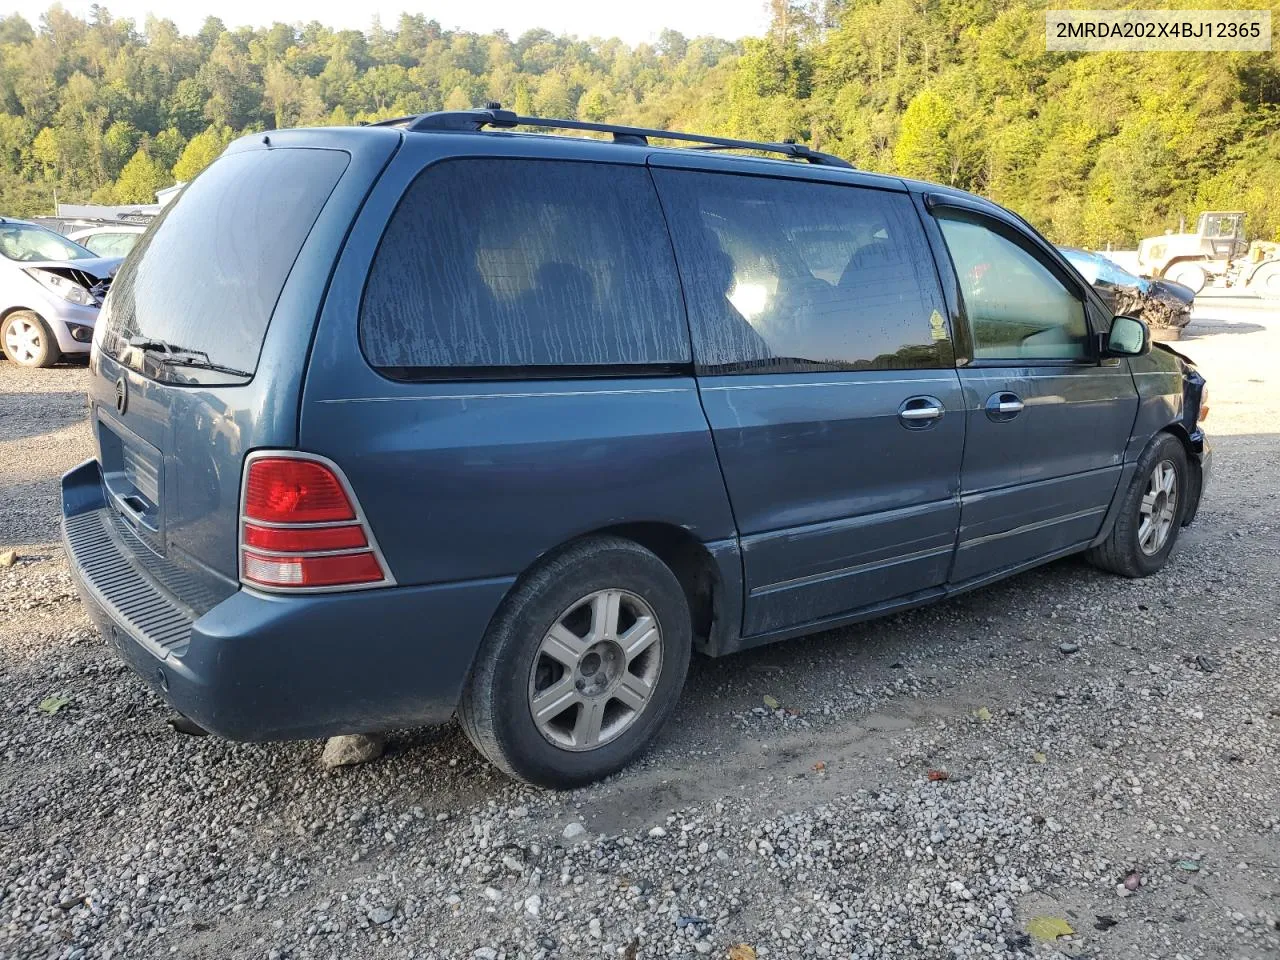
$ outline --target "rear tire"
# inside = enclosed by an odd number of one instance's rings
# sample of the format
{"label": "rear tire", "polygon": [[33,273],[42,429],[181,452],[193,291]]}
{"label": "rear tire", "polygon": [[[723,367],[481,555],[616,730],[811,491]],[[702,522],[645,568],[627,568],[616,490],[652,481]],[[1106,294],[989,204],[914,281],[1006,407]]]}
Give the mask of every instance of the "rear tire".
{"label": "rear tire", "polygon": [[1265,299],[1280,299],[1280,262],[1265,263],[1257,269],[1249,279],[1246,289]]}
{"label": "rear tire", "polygon": [[488,630],[460,700],[458,715],[465,732],[483,756],[511,776],[549,788],[570,788],[593,782],[626,766],[647,747],[675,707],[687,674],[692,644],[691,620],[685,594],[673,572],[649,550],[629,540],[600,536],[572,544],[525,575],[503,603]]}
{"label": "rear tire", "polygon": [[22,366],[35,368],[53,366],[61,357],[61,351],[50,329],[38,315],[32,311],[20,310],[7,315],[0,324],[0,346],[9,360]]}
{"label": "rear tire", "polygon": [[1153,575],[1164,566],[1176,543],[1191,492],[1188,480],[1189,473],[1185,449],[1176,437],[1162,432],[1150,443],[1140,459],[1133,479],[1124,495],[1115,523],[1107,539],[1087,552],[1087,559],[1100,568],[1125,577],[1138,578]]}

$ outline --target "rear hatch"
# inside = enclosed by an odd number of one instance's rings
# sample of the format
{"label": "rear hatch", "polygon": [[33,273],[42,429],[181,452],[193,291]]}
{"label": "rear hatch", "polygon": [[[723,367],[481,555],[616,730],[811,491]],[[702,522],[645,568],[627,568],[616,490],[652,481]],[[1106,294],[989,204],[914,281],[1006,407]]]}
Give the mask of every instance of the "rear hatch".
{"label": "rear hatch", "polygon": [[96,328],[89,401],[98,454],[116,534],[154,577],[199,614],[237,588],[237,542],[241,473],[245,454],[258,447],[289,448],[296,444],[299,392],[313,328],[332,266],[350,224],[369,187],[399,142],[393,132],[331,131],[275,132],[243,139],[192,182],[149,228],[118,271]]}

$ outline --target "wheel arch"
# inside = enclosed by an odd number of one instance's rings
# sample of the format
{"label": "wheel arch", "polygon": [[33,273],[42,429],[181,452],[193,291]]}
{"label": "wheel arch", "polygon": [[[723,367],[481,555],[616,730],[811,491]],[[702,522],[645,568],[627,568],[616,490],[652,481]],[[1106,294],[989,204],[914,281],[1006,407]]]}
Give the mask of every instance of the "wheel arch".
{"label": "wheel arch", "polygon": [[1201,493],[1203,489],[1203,469],[1200,450],[1182,421],[1176,421],[1169,424],[1153,435],[1151,443],[1162,433],[1172,435],[1180,441],[1186,454],[1188,470],[1188,484],[1187,505],[1180,525],[1187,526],[1194,520],[1198,510]]}
{"label": "wheel arch", "polygon": [[1260,272],[1280,269],[1280,258],[1273,258],[1269,259],[1264,259],[1251,266],[1246,275],[1242,277],[1243,284],[1247,286],[1253,284],[1255,278]]}
{"label": "wheel arch", "polygon": [[695,650],[711,654],[720,648],[720,629],[723,625],[726,586],[718,564],[709,549],[686,529],[674,524],[659,522],[633,522],[610,526],[593,531],[585,536],[616,536],[636,542],[652,552],[673,571],[684,592],[690,610]]}
{"label": "wheel arch", "polygon": [[1091,547],[1097,546],[1108,538],[1117,520],[1120,508],[1129,485],[1134,481],[1137,463],[1150,447],[1164,435],[1171,435],[1177,439],[1185,451],[1193,492],[1193,498],[1184,517],[1183,527],[1191,521],[1187,517],[1194,518],[1194,507],[1198,506],[1199,491],[1202,487],[1202,478],[1199,454],[1183,422],[1176,419],[1151,432],[1133,460],[1125,463],[1103,522],[1098,532],[1090,543]]}
{"label": "wheel arch", "polygon": [[48,322],[40,312],[32,307],[22,306],[13,306],[4,309],[0,309],[0,323],[2,323],[10,316],[16,313],[23,312],[27,312],[33,314],[43,323],[48,324]]}
{"label": "wheel arch", "polygon": [[658,521],[636,521],[609,525],[578,533],[542,553],[519,574],[508,592],[513,591],[531,573],[560,553],[583,541],[601,537],[617,537],[631,541],[649,550],[673,572],[681,586],[690,610],[695,651],[714,656],[728,652],[735,647],[741,628],[741,576],[736,541],[729,550],[721,544],[708,545],[677,524]]}
{"label": "wheel arch", "polygon": [[1182,264],[1191,263],[1204,266],[1203,265],[1209,263],[1211,258],[1203,254],[1186,254],[1182,255],[1175,255],[1165,262],[1160,269],[1158,276],[1163,279],[1167,276],[1170,270],[1174,267]]}

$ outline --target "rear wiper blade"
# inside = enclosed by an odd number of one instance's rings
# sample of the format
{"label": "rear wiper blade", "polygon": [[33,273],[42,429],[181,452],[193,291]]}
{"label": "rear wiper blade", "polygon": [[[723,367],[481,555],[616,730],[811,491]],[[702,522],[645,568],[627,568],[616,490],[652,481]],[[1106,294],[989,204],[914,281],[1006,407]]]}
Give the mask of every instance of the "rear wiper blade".
{"label": "rear wiper blade", "polygon": [[[252,378],[252,373],[210,361],[205,353],[203,357],[195,355],[176,353],[158,358],[158,362],[165,365],[175,365],[216,372],[247,379]],[[195,354],[202,354],[202,351],[196,351]]]}
{"label": "rear wiper blade", "polygon": [[251,378],[253,373],[213,362],[206,351],[181,347],[162,340],[136,336],[129,339],[129,346],[147,353],[158,353],[157,362],[167,365],[177,365],[223,373],[228,375],[246,378]]}

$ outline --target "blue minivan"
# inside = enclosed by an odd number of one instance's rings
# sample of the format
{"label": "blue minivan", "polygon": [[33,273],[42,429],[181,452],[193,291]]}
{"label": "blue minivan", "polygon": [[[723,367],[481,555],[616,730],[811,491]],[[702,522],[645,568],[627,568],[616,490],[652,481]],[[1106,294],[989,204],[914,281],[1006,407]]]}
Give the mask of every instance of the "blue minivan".
{"label": "blue minivan", "polygon": [[[716,656],[940,600],[1074,552],[1129,578],[1159,571],[1197,508],[1209,468],[1204,380],[1184,357],[1151,343],[1142,322],[1112,315],[1086,281],[1024,221],[993,203],[953,189],[864,172],[796,143],[764,144],[582,122],[520,117],[493,105],[354,128],[275,131],[237,140],[151,226],[120,269],[95,333],[89,398],[97,455],[63,478],[64,543],[87,606],[121,656],[175,709],[219,736],[249,740],[307,738],[459,720],[479,750],[510,775],[561,788],[616,772],[647,745],[673,710],[693,651]],[[538,129],[589,130],[595,137],[548,135]]]}

